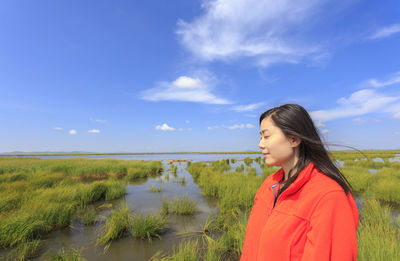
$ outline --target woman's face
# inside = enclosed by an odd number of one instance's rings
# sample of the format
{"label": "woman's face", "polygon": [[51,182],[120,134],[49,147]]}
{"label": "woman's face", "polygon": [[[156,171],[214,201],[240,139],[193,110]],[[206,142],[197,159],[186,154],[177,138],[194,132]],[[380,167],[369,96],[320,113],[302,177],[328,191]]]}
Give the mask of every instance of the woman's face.
{"label": "woman's face", "polygon": [[265,163],[270,166],[284,166],[286,162],[288,162],[294,158],[295,154],[293,139],[286,137],[279,127],[274,124],[270,116],[266,118],[261,121],[260,129],[261,139],[259,143],[259,147],[264,155]]}

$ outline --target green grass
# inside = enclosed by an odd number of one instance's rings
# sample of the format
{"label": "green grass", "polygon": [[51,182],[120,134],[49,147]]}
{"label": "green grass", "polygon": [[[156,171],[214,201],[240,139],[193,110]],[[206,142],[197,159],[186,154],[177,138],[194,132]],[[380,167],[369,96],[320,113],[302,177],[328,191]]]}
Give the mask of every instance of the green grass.
{"label": "green grass", "polygon": [[192,215],[196,213],[197,211],[197,201],[194,199],[187,196],[180,196],[182,197],[177,197],[173,199],[173,200],[169,202],[165,199],[163,201],[163,205],[162,210],[163,208],[163,213],[167,214],[170,213],[184,215]]}
{"label": "green grass", "polygon": [[103,231],[100,236],[97,240],[97,245],[105,244],[105,250],[107,250],[112,242],[113,241],[123,237],[126,232],[129,232],[133,238],[142,239],[146,239],[150,241],[154,237],[162,238],[160,235],[165,227],[166,217],[160,214],[154,215],[140,215],[130,214],[130,211],[128,207],[124,207],[117,210],[112,210],[109,217],[106,220],[105,226]]}
{"label": "green grass", "polygon": [[131,221],[131,216],[127,207],[124,207],[118,210],[112,210],[109,217],[106,221],[104,231],[102,232],[102,236],[97,239],[97,244],[107,244],[105,248],[106,250],[112,241],[122,237],[125,232],[129,230],[130,225]]}
{"label": "green grass", "polygon": [[146,215],[148,216],[140,215],[135,215],[132,220],[129,230],[131,234],[134,238],[151,240],[154,237],[161,238],[160,234],[165,227],[166,217],[162,215],[159,214],[155,215]]}
{"label": "green grass", "polygon": [[[119,198],[124,196],[128,179],[127,170],[131,168],[140,169],[147,175],[159,175],[163,169],[160,161],[135,161],[92,159],[56,159],[0,158],[0,247],[5,248],[13,247],[22,243],[39,239],[52,230],[68,226],[76,214],[94,202]],[[91,213],[86,213],[84,219],[89,221]]]}
{"label": "green grass", "polygon": [[81,250],[76,249],[72,248],[63,248],[56,253],[56,254],[51,256],[46,259],[46,261],[83,261],[88,260],[81,256]]}
{"label": "green grass", "polygon": [[189,240],[181,243],[176,247],[174,247],[173,255],[168,258],[167,260],[172,261],[197,261],[199,260],[198,255],[199,257],[199,249],[200,245],[198,241],[196,240]]}
{"label": "green grass", "polygon": [[162,192],[164,190],[166,189],[164,189],[160,186],[156,187],[151,184],[150,187],[150,192]]}
{"label": "green grass", "polygon": [[30,259],[36,256],[41,243],[40,239],[27,242],[23,242],[18,245],[9,252],[5,259],[6,260],[10,260],[21,261]]}
{"label": "green grass", "polygon": [[[364,202],[362,210],[360,214],[361,218],[357,233],[358,243],[358,260],[380,260],[385,261],[400,260],[400,234],[398,229],[396,229],[395,222],[391,215],[391,207],[382,206],[376,199],[369,199]],[[397,221],[397,226],[400,226],[400,217]]]}
{"label": "green grass", "polygon": [[173,182],[181,185],[184,186],[186,185],[186,178],[184,177],[180,177],[182,178],[176,178]]}
{"label": "green grass", "polygon": [[96,213],[94,209],[92,208],[88,208],[85,212],[82,218],[82,222],[84,225],[88,225],[95,224],[97,222],[96,217]]}

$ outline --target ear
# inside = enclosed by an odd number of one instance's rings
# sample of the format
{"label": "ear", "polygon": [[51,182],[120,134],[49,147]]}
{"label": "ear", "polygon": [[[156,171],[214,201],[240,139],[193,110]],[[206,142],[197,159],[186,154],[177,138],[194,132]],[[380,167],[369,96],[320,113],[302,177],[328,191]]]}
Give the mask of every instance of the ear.
{"label": "ear", "polygon": [[300,145],[301,141],[302,140],[298,137],[292,136],[288,138],[290,139],[289,140],[292,147],[296,147]]}

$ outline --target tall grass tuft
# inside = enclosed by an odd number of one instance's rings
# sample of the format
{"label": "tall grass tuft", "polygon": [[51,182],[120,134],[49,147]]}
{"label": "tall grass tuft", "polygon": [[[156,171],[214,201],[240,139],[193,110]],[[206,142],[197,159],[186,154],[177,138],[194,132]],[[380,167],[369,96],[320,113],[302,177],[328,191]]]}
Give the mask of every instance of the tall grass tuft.
{"label": "tall grass tuft", "polygon": [[122,237],[125,232],[129,230],[130,223],[131,221],[131,217],[129,213],[129,209],[126,207],[122,207],[121,209],[117,210],[112,210],[110,216],[106,221],[104,230],[101,237],[97,239],[97,244],[107,244],[104,249],[109,249],[107,248],[111,245],[106,243],[111,243],[111,241],[119,238]]}
{"label": "tall grass tuft", "polygon": [[92,208],[88,208],[85,212],[82,219],[84,225],[88,225],[95,224],[97,220],[96,219],[96,213],[94,209]]}
{"label": "tall grass tuft", "polygon": [[168,260],[173,261],[198,261],[199,259],[199,249],[200,245],[198,241],[199,240],[190,240],[182,242],[176,247],[174,247],[173,255],[168,258]]}
{"label": "tall grass tuft", "polygon": [[60,250],[54,255],[47,258],[46,261],[86,261],[87,259],[81,256],[81,250],[76,249],[72,248],[64,248],[64,247]]}
{"label": "tall grass tuft", "polygon": [[18,245],[13,249],[10,251],[6,257],[6,260],[10,260],[21,261],[25,260],[30,259],[36,256],[41,243],[41,241],[39,240],[32,240],[34,241],[23,242]]}
{"label": "tall grass tuft", "polygon": [[171,213],[175,214],[188,215],[193,215],[197,210],[197,202],[195,199],[187,197],[188,196],[182,196],[180,197],[175,198],[170,202],[169,202],[164,199],[163,202],[163,212],[166,214]]}
{"label": "tall grass tuft", "polygon": [[357,231],[358,245],[358,256],[360,260],[400,260],[400,234],[391,215],[391,207],[381,206],[379,202],[375,199],[368,199],[364,202],[360,217],[361,215],[359,226]]}
{"label": "tall grass tuft", "polygon": [[146,215],[148,216],[140,215],[135,215],[132,219],[131,224],[129,229],[131,233],[134,238],[144,239],[148,239],[150,242],[153,237],[161,238],[160,234],[161,232],[164,228],[166,219],[163,215],[158,214],[156,215]]}

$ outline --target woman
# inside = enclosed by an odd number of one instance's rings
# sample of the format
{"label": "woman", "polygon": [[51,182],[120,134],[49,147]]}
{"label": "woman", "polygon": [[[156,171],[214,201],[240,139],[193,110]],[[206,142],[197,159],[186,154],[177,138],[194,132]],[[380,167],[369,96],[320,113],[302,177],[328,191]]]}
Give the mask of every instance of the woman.
{"label": "woman", "polygon": [[242,254],[241,261],[292,261],[296,260],[309,261],[344,261],[357,260],[357,243],[356,232],[359,220],[357,207],[351,192],[351,186],[336,166],[332,162],[327,153],[310,116],[304,108],[296,104],[287,104],[282,106],[273,108],[263,113],[260,117],[261,139],[259,145],[263,152],[266,164],[270,166],[281,166],[279,170],[267,177],[256,193],[252,210],[249,217]]}

